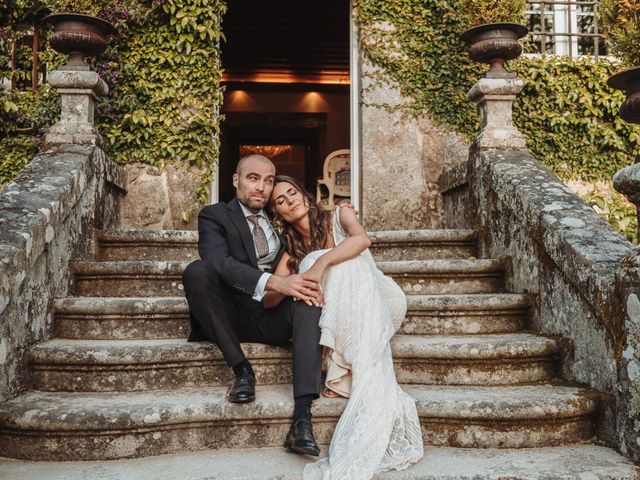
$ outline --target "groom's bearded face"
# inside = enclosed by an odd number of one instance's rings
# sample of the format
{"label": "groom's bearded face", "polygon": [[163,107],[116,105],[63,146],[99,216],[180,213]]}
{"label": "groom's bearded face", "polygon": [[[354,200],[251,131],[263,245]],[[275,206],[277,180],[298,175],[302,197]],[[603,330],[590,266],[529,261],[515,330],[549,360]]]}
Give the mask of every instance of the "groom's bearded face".
{"label": "groom's bearded face", "polygon": [[239,171],[233,177],[233,184],[236,189],[236,196],[240,202],[253,212],[256,213],[265,206],[271,194],[274,185],[275,167],[271,162],[265,159],[258,158],[254,159],[251,158],[244,161]]}

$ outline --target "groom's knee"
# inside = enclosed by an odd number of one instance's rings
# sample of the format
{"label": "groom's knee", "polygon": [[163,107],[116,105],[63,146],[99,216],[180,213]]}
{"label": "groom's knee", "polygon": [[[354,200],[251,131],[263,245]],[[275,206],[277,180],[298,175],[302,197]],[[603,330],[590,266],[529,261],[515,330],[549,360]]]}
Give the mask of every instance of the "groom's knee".
{"label": "groom's knee", "polygon": [[294,320],[299,318],[304,319],[308,321],[315,321],[316,324],[320,317],[322,309],[321,308],[309,305],[302,301],[297,301],[292,303],[292,308]]}
{"label": "groom's knee", "polygon": [[195,260],[186,267],[182,275],[182,282],[186,292],[192,292],[196,291],[205,292],[211,289],[212,285],[219,283],[216,275],[207,266],[203,260]]}

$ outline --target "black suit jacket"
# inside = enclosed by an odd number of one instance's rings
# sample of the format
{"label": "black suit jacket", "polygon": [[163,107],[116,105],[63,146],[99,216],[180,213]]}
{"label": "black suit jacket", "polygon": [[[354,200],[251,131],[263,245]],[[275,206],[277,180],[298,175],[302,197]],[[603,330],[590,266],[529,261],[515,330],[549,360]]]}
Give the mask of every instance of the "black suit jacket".
{"label": "black suit jacket", "polygon": [[[199,212],[198,223],[199,239],[198,246],[201,259],[205,261],[206,265],[218,275],[222,283],[237,293],[248,296],[247,300],[256,303],[252,298],[257,284],[263,272],[258,269],[253,238],[247,221],[237,199],[234,199],[228,203],[221,202],[213,205],[206,206]],[[281,247],[274,261],[274,269],[284,252],[284,243],[281,237]]]}

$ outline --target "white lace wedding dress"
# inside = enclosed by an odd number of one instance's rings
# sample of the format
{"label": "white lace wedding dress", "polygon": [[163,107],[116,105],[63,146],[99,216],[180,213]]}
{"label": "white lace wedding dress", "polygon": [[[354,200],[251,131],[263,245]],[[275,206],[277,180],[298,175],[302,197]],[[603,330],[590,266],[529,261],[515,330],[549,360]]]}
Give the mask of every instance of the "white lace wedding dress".
{"label": "white lace wedding dress", "polygon": [[[351,373],[349,399],[336,427],[329,449],[329,456],[306,466],[303,475],[304,480],[369,480],[376,472],[405,469],[423,457],[422,435],[414,400],[401,389],[396,382],[389,341],[399,327],[406,313],[406,298],[399,286],[377,268],[368,248],[358,256],[329,268],[322,283],[325,301],[320,320],[321,343],[331,349],[335,370],[347,376]],[[348,236],[339,223],[339,207],[333,217],[333,235],[336,246]],[[300,272],[306,271],[325,250],[309,253],[301,262]],[[350,384],[337,378],[336,384]]]}

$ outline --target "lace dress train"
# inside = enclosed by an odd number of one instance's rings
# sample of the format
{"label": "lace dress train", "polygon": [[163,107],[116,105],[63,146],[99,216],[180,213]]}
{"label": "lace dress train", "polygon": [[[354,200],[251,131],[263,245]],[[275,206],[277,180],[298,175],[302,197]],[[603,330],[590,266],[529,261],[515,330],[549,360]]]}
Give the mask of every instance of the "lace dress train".
{"label": "lace dress train", "polygon": [[[349,399],[339,420],[330,445],[328,457],[306,466],[303,475],[304,480],[368,480],[377,472],[403,469],[418,461],[423,455],[422,435],[414,400],[401,389],[396,381],[389,341],[399,327],[406,312],[406,298],[399,286],[391,279],[378,270],[368,249],[358,256],[334,266],[327,271],[323,283],[325,301],[320,320],[322,333],[320,343],[331,349],[329,385],[346,388]],[[339,208],[333,219],[334,240],[336,245],[347,237],[339,222]],[[300,272],[306,271],[325,250],[310,253],[300,264]]]}

